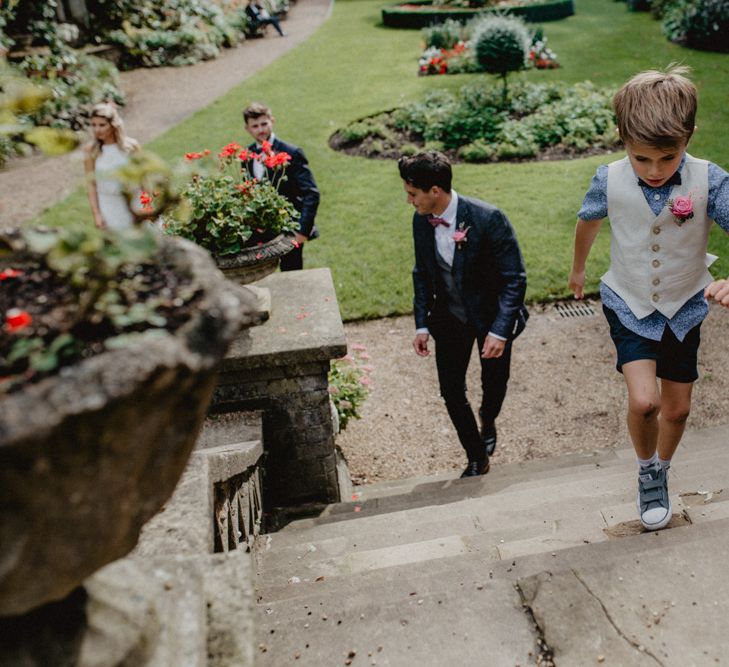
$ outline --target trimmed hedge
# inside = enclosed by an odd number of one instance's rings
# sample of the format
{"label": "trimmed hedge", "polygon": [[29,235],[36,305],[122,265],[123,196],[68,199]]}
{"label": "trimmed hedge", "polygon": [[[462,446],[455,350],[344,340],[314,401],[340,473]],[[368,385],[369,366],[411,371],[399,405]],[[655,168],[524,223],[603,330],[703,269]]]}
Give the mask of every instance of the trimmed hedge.
{"label": "trimmed hedge", "polygon": [[448,19],[464,22],[478,15],[493,13],[513,15],[522,17],[526,21],[536,23],[558,20],[574,15],[575,11],[574,0],[554,0],[522,6],[490,8],[447,8],[433,7],[430,0],[409,2],[407,6],[419,5],[421,9],[404,9],[401,4],[382,7],[382,22],[386,27],[419,29],[443,22]]}

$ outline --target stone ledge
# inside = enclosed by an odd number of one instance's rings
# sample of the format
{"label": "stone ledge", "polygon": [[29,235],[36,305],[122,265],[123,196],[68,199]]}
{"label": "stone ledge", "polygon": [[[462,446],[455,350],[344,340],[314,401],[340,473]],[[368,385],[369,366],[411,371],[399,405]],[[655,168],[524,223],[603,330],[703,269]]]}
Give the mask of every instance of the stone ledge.
{"label": "stone ledge", "polygon": [[225,413],[206,417],[205,421],[195,446],[196,449],[205,449],[212,448],[233,443],[262,440],[262,411],[248,411],[244,412]]}
{"label": "stone ledge", "polygon": [[316,361],[324,361],[343,356],[346,352],[346,339],[330,270],[323,268],[291,272],[276,272],[255,284],[270,289],[272,301],[271,319],[259,326],[244,330],[233,343],[220,368],[220,373],[273,366],[288,366]]}

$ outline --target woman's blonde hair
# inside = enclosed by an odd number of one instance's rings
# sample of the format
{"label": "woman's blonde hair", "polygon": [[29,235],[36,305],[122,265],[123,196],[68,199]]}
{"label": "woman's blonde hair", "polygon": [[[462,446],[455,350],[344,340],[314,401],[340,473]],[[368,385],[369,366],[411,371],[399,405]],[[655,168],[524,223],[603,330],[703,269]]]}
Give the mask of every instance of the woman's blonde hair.
{"label": "woman's blonde hair", "polygon": [[[138,149],[139,145],[137,141],[125,135],[124,124],[115,104],[112,102],[103,102],[95,105],[91,111],[90,118],[98,117],[106,120],[111,124],[115,142],[123,152],[128,153]],[[92,144],[90,152],[92,158],[96,159],[101,152],[101,147],[102,143],[94,138],[92,130]]]}
{"label": "woman's blonde hair", "polygon": [[695,86],[686,76],[691,69],[686,66],[671,64],[665,71],[651,70],[639,73],[622,86],[613,99],[613,106],[621,139],[625,142],[629,141],[643,144],[660,149],[671,149],[683,142],[688,142],[694,132],[697,109],[697,91]]}

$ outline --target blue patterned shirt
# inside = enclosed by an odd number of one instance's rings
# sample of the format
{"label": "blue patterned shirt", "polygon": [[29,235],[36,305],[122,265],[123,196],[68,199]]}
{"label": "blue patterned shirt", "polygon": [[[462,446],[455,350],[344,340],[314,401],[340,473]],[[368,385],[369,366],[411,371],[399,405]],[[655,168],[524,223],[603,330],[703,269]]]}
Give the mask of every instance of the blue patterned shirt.
{"label": "blue patterned shirt", "polygon": [[[679,340],[683,340],[687,333],[694,327],[701,323],[708,313],[708,304],[703,295],[703,290],[688,300],[672,318],[668,318],[657,310],[640,320],[635,316],[623,299],[605,284],[601,282],[600,293],[603,304],[614,311],[623,325],[635,333],[652,340],[660,341],[667,324]],[[708,163],[708,191],[707,216],[729,233],[729,174],[713,163]],[[600,165],[584,198],[578,217],[583,220],[599,220],[608,216],[607,188],[608,170],[607,165]],[[659,215],[666,204],[672,189],[672,185],[665,185],[655,188],[645,185],[639,185],[636,175],[636,187],[641,187],[646,200],[655,215]],[[684,155],[677,171],[682,171],[685,161]]]}

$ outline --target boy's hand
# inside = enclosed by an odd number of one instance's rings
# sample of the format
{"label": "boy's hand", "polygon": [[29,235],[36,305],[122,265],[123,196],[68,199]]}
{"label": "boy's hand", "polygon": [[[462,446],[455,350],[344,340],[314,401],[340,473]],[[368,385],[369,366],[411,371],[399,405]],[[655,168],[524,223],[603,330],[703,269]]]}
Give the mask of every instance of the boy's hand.
{"label": "boy's hand", "polygon": [[706,299],[712,298],[725,307],[729,307],[729,279],[724,279],[715,281],[708,285],[705,291],[704,295]]}
{"label": "boy's hand", "polygon": [[568,283],[569,289],[573,292],[576,299],[582,299],[584,296],[585,270],[577,271],[573,269],[569,276]]}
{"label": "boy's hand", "polygon": [[416,335],[413,341],[413,346],[417,355],[425,357],[430,354],[428,347],[429,334],[425,333],[416,334]]}

